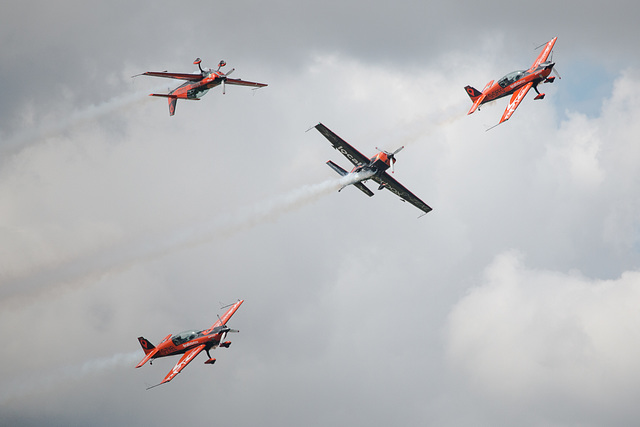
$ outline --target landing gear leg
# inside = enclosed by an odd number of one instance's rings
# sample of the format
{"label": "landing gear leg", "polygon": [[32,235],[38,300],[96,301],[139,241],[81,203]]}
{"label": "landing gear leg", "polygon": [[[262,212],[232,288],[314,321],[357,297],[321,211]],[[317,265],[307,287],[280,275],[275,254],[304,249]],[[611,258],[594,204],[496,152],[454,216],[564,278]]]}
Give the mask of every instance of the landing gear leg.
{"label": "landing gear leg", "polygon": [[534,85],[533,88],[536,91],[537,95],[534,99],[536,100],[541,99],[542,99],[546,96],[545,95],[543,92],[542,94],[538,91],[537,86],[538,85]]}
{"label": "landing gear leg", "polygon": [[208,364],[214,364],[216,361],[216,359],[211,358],[209,351],[209,349],[205,349],[206,353],[209,358],[208,360],[203,363]]}

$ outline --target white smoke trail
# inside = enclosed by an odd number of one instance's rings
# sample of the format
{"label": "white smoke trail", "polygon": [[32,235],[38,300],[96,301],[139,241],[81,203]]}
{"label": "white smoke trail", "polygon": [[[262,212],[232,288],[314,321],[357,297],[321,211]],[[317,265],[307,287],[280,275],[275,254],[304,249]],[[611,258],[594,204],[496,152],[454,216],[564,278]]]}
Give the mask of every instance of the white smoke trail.
{"label": "white smoke trail", "polygon": [[4,141],[1,147],[1,155],[15,154],[20,151],[41,142],[46,138],[63,132],[72,127],[101,117],[119,109],[124,108],[145,100],[148,98],[149,91],[140,91],[115,97],[109,100],[99,104],[91,105],[81,110],[74,111],[67,115],[62,119],[54,122],[42,123],[38,124],[11,137]]}
{"label": "white smoke trail", "polygon": [[35,375],[16,379],[12,381],[3,381],[0,391],[0,406],[10,403],[12,400],[22,398],[44,390],[46,391],[54,388],[60,384],[75,380],[77,381],[91,375],[95,376],[100,375],[120,369],[132,369],[138,361],[142,359],[143,355],[141,351],[126,353],[118,353],[108,357],[89,360],[81,364],[62,367],[49,374]]}
{"label": "white smoke trail", "polygon": [[15,309],[29,302],[58,292],[71,290],[95,282],[107,275],[121,272],[140,264],[154,260],[174,252],[208,243],[218,238],[227,238],[241,231],[249,229],[266,221],[273,221],[284,214],[314,202],[320,198],[345,186],[371,177],[374,172],[368,171],[349,175],[336,179],[329,180],[313,185],[306,185],[269,201],[257,204],[234,214],[216,218],[206,223],[197,224],[189,228],[169,233],[167,237],[151,238],[147,237],[145,241],[137,244],[121,244],[87,256],[70,261],[54,269],[45,269],[26,276],[3,281],[0,297],[2,307],[6,309]]}

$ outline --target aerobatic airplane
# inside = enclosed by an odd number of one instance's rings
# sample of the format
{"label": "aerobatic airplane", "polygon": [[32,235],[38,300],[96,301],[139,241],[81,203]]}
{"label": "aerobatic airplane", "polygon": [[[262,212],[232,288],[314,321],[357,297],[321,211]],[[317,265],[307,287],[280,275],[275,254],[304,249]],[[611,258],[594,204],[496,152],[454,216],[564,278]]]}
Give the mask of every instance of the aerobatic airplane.
{"label": "aerobatic airplane", "polygon": [[555,63],[546,60],[550,55],[557,38],[557,36],[547,43],[531,67],[527,70],[514,71],[506,75],[500,79],[495,84],[493,79],[485,86],[482,92],[470,86],[464,88],[471,99],[473,104],[468,114],[472,114],[480,105],[508,95],[512,94],[510,101],[498,124],[500,124],[509,119],[524,98],[528,91],[532,88],[536,91],[537,95],[534,99],[543,99],[545,94],[538,91],[537,86],[541,83],[551,83],[555,80],[555,76],[549,76],[552,71],[560,78],[554,67]]}
{"label": "aerobatic airplane", "polygon": [[[352,184],[370,197],[375,194],[363,183],[370,178],[379,184],[378,190],[385,188],[399,197],[403,201],[408,201],[426,214],[432,210],[431,208],[388,174],[386,170],[391,167],[393,173],[393,166],[396,160],[395,155],[405,147],[403,146],[393,152],[393,153],[382,150],[370,159],[369,159],[321,123],[314,127],[330,141],[334,148],[340,152],[350,161],[355,165],[352,171],[348,172],[330,160],[327,163],[332,169],[342,176],[353,175],[356,180]],[[355,174],[361,174],[362,178],[355,176]]]}
{"label": "aerobatic airplane", "polygon": [[136,75],[135,77],[142,75],[186,80],[188,81],[167,94],[152,93],[150,96],[164,97],[168,98],[170,117],[175,114],[177,99],[198,100],[212,88],[222,84],[223,95],[226,93],[225,84],[245,86],[250,86],[255,88],[259,88],[267,86],[267,84],[227,78],[236,69],[234,68],[225,74],[219,70],[227,64],[224,60],[220,61],[216,70],[201,68],[201,59],[197,58],[193,63],[200,68],[200,73],[196,74],[180,73],[174,73],[165,71],[159,72],[147,72]]}
{"label": "aerobatic airplane", "polygon": [[152,360],[157,358],[179,354],[183,355],[175,366],[165,377],[162,382],[147,388],[149,389],[170,381],[202,351],[204,350],[209,358],[203,363],[208,364],[214,364],[216,359],[211,358],[209,351],[218,347],[222,347],[227,348],[231,345],[230,341],[221,342],[226,338],[227,333],[232,332],[240,332],[225,325],[244,301],[240,300],[228,307],[230,307],[216,323],[208,329],[199,331],[191,330],[165,337],[156,347],[143,337],[138,338],[145,355],[136,368],[142,367],[148,360],[152,365]]}

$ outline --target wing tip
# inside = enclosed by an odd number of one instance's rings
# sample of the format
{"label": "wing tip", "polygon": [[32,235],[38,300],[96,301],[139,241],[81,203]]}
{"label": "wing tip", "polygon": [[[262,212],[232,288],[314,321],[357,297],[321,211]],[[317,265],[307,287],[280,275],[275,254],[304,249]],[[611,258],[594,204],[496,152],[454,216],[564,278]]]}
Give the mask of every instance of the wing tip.
{"label": "wing tip", "polygon": [[162,382],[148,387],[147,386],[146,390],[150,390],[151,389],[159,386],[165,383],[165,381]]}

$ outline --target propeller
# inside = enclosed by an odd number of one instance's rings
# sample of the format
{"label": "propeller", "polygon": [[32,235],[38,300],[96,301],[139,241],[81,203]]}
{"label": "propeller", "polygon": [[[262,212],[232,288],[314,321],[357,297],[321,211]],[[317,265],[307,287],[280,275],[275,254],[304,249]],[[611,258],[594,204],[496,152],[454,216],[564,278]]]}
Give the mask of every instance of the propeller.
{"label": "propeller", "polygon": [[394,165],[396,161],[395,157],[395,153],[396,154],[401,151],[404,147],[405,146],[402,146],[396,150],[392,153],[389,152],[385,150],[380,150],[380,149],[376,147],[376,149],[385,153],[388,157],[390,161],[391,167],[391,172],[394,173]]}
{"label": "propeller", "polygon": [[555,67],[555,63],[553,61],[553,57],[554,51],[552,50],[550,54],[549,62],[553,63],[552,64],[552,72],[559,78],[557,79],[561,79],[561,77],[557,71]]}
{"label": "propeller", "polygon": [[231,332],[232,333],[236,333],[241,332],[238,330],[229,328],[226,324],[222,322],[222,320],[218,314],[217,316],[219,320],[222,325],[215,328],[214,328],[213,332],[216,333],[227,333]]}
{"label": "propeller", "polygon": [[225,84],[227,77],[228,76],[233,72],[235,71],[235,68],[232,68],[230,71],[225,74],[222,75],[222,88],[223,94],[226,94],[226,88]]}

